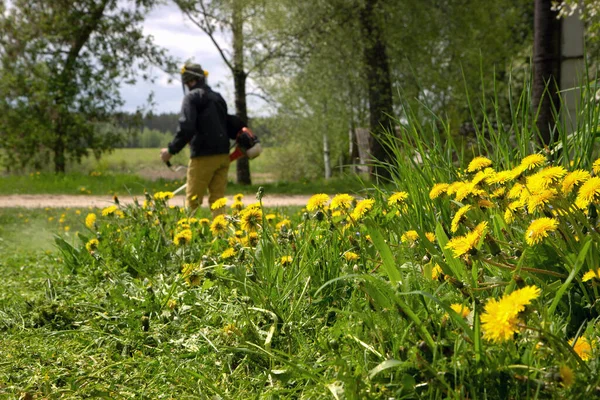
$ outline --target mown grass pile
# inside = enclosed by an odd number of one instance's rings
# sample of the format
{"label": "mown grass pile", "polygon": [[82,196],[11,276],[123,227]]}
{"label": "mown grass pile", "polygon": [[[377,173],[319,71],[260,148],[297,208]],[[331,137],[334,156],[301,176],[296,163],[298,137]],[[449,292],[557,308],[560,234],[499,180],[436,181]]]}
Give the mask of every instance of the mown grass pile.
{"label": "mown grass pile", "polygon": [[456,180],[421,186],[409,185],[392,193],[314,195],[303,210],[287,214],[265,210],[259,201],[250,203],[240,194],[231,205],[224,198],[213,205],[214,218],[186,214],[183,208],[169,206],[170,191],[147,194],[143,203],[124,207],[118,203],[85,217],[86,231],[75,245],[58,238],[62,264],[44,281],[44,290],[6,297],[2,303],[5,356],[0,372],[0,390],[53,395],[170,398],[198,397],[332,398],[564,398],[599,396],[598,360],[600,255],[596,206],[600,203],[600,159],[589,170],[556,166],[543,154],[530,154],[507,168],[496,168],[490,159],[476,156],[465,169],[452,171]]}

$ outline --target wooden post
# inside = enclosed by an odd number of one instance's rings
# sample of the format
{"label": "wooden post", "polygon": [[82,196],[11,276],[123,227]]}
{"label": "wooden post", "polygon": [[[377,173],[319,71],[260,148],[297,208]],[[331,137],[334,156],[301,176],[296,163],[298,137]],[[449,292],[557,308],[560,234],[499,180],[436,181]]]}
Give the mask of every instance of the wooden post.
{"label": "wooden post", "polygon": [[561,117],[561,121],[566,130],[566,133],[573,133],[577,128],[577,115],[581,92],[581,87],[584,82],[585,67],[584,58],[584,24],[577,12],[572,15],[562,18],[561,39],[561,48],[560,87],[562,99]]}

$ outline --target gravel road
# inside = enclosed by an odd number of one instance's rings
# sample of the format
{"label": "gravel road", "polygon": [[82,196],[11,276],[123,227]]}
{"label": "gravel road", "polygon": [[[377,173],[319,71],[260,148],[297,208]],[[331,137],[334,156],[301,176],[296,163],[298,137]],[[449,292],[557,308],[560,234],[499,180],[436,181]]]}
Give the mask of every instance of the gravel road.
{"label": "gravel road", "polygon": [[[73,208],[96,207],[104,207],[113,204],[113,199],[109,196],[65,195],[0,195],[0,208],[44,208],[48,207],[52,208],[69,207]],[[308,195],[270,195],[268,194],[263,197],[263,205],[268,207],[287,206],[305,206],[310,196]],[[139,202],[143,202],[145,196],[141,195],[140,196],[120,196],[119,200],[121,204],[129,204],[133,203],[135,197],[138,197]],[[185,196],[175,196],[173,199],[169,200],[169,204],[173,205],[184,206]],[[256,201],[254,195],[246,195],[243,200],[247,205]],[[232,197],[228,195],[230,205],[232,201]],[[206,197],[203,206],[206,206],[207,202]]]}

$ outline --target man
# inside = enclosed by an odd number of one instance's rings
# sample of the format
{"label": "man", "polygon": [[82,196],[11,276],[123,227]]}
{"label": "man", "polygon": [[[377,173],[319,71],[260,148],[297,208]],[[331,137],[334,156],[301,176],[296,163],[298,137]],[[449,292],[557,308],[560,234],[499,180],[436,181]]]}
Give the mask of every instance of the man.
{"label": "man", "polygon": [[208,188],[210,205],[225,195],[229,165],[229,140],[227,132],[227,107],[226,103],[220,94],[211,90],[206,81],[207,73],[197,64],[185,64],[181,71],[183,84],[189,89],[183,100],[178,129],[174,139],[169,143],[168,148],[163,148],[160,155],[163,162],[168,162],[172,156],[178,153],[189,143],[190,147],[190,158],[187,175],[186,202],[189,208],[194,210],[202,204],[203,197]]}

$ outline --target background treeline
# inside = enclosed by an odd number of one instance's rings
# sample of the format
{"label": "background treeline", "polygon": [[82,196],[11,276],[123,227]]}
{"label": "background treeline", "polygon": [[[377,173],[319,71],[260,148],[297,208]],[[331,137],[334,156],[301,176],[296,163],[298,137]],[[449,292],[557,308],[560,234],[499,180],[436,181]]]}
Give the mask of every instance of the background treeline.
{"label": "background treeline", "polygon": [[[385,162],[386,151],[380,139],[382,130],[396,130],[401,136],[408,116],[417,117],[423,126],[443,126],[463,141],[466,152],[475,134],[500,127],[511,133],[513,107],[529,101],[535,3],[548,11],[548,20],[555,21],[559,14],[550,0],[331,0],[174,0],[171,6],[177,6],[195,27],[216,40],[234,82],[235,112],[255,125],[258,120],[246,104],[247,96],[258,95],[271,105],[271,115],[254,128],[266,144],[274,143],[279,147],[272,160],[275,171],[289,171],[292,164],[294,177],[330,176],[335,163],[355,163],[360,147]],[[120,84],[153,79],[148,69],[155,64],[177,76],[182,60],[175,60],[143,34],[143,20],[162,1],[122,2],[115,0],[92,0],[49,2],[42,0],[17,0],[9,2],[0,1],[0,128],[0,147],[4,150],[2,163],[13,171],[25,168],[44,168],[51,164],[56,172],[65,172],[66,160],[76,163],[93,153],[96,157],[116,146],[148,146],[167,142],[164,135],[176,128],[176,117],[168,113],[145,118],[135,134],[122,133]],[[593,32],[594,24],[594,1],[587,0],[584,16]],[[356,131],[366,128],[371,136],[367,142],[359,142]],[[249,183],[249,171],[237,175],[240,182]],[[588,58],[596,57],[595,47],[589,46]],[[252,94],[246,86],[252,81]],[[118,129],[106,129],[107,123]]]}
{"label": "background treeline", "polygon": [[[115,143],[115,148],[152,148],[165,147],[173,138],[177,130],[178,124],[179,114],[175,113],[163,113],[157,114],[149,113],[143,116],[135,113],[121,113],[119,118],[115,124],[104,124],[99,131],[106,135],[116,135],[118,138]],[[257,117],[248,122],[254,133],[259,137],[263,146],[273,146],[273,135],[270,129],[274,124],[271,117]]]}

